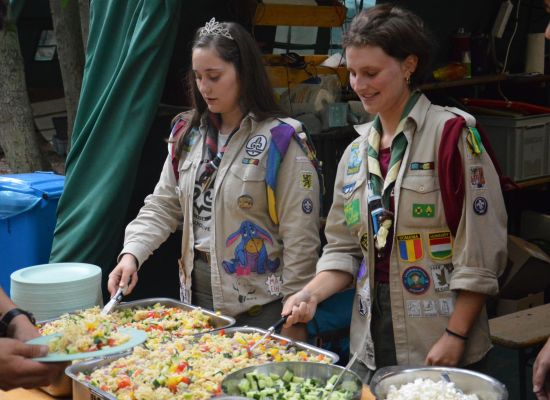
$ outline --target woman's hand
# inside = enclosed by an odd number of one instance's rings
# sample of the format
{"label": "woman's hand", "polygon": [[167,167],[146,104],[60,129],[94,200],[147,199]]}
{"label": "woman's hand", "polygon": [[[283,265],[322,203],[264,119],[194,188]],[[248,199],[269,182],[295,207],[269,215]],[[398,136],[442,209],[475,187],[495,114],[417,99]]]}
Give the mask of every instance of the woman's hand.
{"label": "woman's hand", "polygon": [[431,348],[426,358],[425,363],[432,366],[457,366],[465,350],[465,341],[459,338],[451,336],[446,333],[444,333],[438,341]]}
{"label": "woman's hand", "polygon": [[66,366],[64,363],[42,363],[31,360],[31,358],[45,356],[48,352],[48,346],[30,345],[14,339],[0,338],[0,389],[5,390],[9,390],[17,387],[30,388],[46,386],[54,382],[62,373]]}
{"label": "woman's hand", "polygon": [[289,297],[285,302],[282,311],[282,315],[288,315],[288,317],[284,327],[288,328],[297,323],[305,323],[311,320],[315,314],[318,302],[316,298],[309,293],[306,289],[302,289],[302,290]]}
{"label": "woman's hand", "polygon": [[535,361],[533,368],[533,392],[535,393],[537,400],[550,400],[550,340],[548,340],[543,348],[539,353]]}
{"label": "woman's hand", "polygon": [[138,268],[138,264],[136,258],[131,254],[127,253],[123,255],[118,264],[109,275],[108,284],[108,290],[112,298],[115,295],[119,287],[126,287],[124,294],[126,295],[130,294],[137,284],[138,278],[137,272]]}

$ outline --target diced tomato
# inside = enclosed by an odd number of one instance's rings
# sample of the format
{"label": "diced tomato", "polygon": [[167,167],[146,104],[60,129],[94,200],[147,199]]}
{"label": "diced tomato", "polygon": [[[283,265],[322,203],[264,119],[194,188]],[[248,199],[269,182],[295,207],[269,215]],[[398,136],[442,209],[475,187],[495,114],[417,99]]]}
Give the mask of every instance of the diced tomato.
{"label": "diced tomato", "polygon": [[225,335],[225,329],[221,329],[219,332],[220,335],[223,336]]}
{"label": "diced tomato", "polygon": [[182,372],[183,371],[188,367],[188,363],[186,362],[181,362],[181,363],[177,365],[176,371],[178,372]]}
{"label": "diced tomato", "polygon": [[100,389],[104,391],[108,391],[109,389],[110,388],[106,385],[102,385],[101,384]]}
{"label": "diced tomato", "polygon": [[181,378],[181,382],[185,383],[186,384],[190,384],[191,382],[190,378],[189,377],[185,377],[185,376]]}
{"label": "diced tomato", "polygon": [[108,346],[114,346],[115,344],[115,340],[113,338],[109,338],[107,342]]}
{"label": "diced tomato", "polygon": [[124,377],[118,382],[117,389],[121,389],[127,387],[131,385],[131,382],[129,378],[128,377]]}
{"label": "diced tomato", "polygon": [[217,388],[216,389],[213,394],[215,395],[219,395],[222,394],[222,388],[221,383],[219,383]]}

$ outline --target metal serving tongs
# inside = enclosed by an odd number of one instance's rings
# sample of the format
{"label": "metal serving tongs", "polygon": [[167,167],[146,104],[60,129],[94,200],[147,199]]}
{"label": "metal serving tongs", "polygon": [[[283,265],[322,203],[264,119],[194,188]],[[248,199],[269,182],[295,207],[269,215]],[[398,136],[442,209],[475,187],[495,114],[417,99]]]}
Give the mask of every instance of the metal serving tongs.
{"label": "metal serving tongs", "polygon": [[251,353],[253,349],[259,345],[260,343],[264,341],[274,333],[276,329],[280,328],[286,321],[288,317],[289,316],[284,316],[272,326],[268,328],[267,332],[266,332],[262,338],[252,345],[249,349],[249,353]]}
{"label": "metal serving tongs", "polygon": [[329,391],[325,396],[324,398],[328,398],[326,397],[331,394],[345,373],[350,370],[351,367],[354,363],[358,355],[358,352],[355,352],[346,365],[337,377]]}
{"label": "metal serving tongs", "polygon": [[119,287],[116,293],[104,307],[101,312],[101,315],[106,315],[110,314],[113,309],[119,304],[122,299],[123,296],[126,289],[126,287]]}

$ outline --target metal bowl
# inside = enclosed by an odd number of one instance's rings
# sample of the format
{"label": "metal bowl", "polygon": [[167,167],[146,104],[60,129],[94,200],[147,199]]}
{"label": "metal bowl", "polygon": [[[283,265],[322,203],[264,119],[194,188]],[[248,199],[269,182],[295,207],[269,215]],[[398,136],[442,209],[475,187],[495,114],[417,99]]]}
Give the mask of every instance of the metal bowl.
{"label": "metal bowl", "polygon": [[[287,369],[292,371],[295,375],[306,379],[311,378],[324,382],[334,375],[339,375],[344,368],[338,365],[308,362],[274,362],[255,366],[247,367],[234,372],[226,376],[222,382],[222,389],[225,395],[239,395],[237,387],[239,382],[246,374],[254,371],[265,374],[273,373],[282,376]],[[353,393],[352,399],[357,400],[361,399],[362,382],[358,375],[352,371],[346,371],[341,378],[337,387],[344,382],[351,381],[355,383],[357,391]]]}
{"label": "metal bowl", "polygon": [[445,367],[406,367],[394,366],[379,369],[374,375],[370,384],[370,388],[377,400],[385,400],[391,384],[398,388],[402,385],[411,382],[419,378],[430,379],[436,382],[442,380],[442,374],[447,373],[451,381],[455,383],[455,386],[466,394],[476,394],[480,400],[508,400],[508,393],[506,387],[499,381],[487,375],[477,372],[465,369]]}

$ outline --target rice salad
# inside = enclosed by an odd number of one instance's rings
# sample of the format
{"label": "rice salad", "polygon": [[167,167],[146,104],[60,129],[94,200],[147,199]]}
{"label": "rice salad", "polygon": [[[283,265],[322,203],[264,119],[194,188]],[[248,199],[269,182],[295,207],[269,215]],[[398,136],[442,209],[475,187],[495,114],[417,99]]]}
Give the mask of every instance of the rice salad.
{"label": "rice salad", "polygon": [[210,316],[199,309],[185,310],[175,307],[167,307],[158,303],[152,306],[116,310],[107,315],[101,315],[101,311],[98,306],[68,314],[64,314],[58,319],[45,323],[40,328],[40,334],[45,335],[65,332],[67,328],[77,323],[86,323],[99,321],[106,324],[111,324],[118,327],[129,327],[146,331],[148,340],[161,341],[169,337],[179,337],[206,332],[214,329],[211,323]]}
{"label": "rice salad", "polygon": [[118,332],[116,326],[110,321],[96,317],[83,320],[69,320],[60,335],[54,338],[48,342],[49,352],[54,353],[72,354],[84,352],[91,352],[100,350],[107,347],[115,347],[127,342],[131,337],[127,334]]}
{"label": "rice salad", "polygon": [[395,385],[391,385],[387,395],[386,400],[479,400],[478,396],[474,394],[470,395],[460,393],[455,386],[454,382],[446,382],[442,380],[435,382],[430,379],[417,378],[412,382],[404,384],[398,389]]}
{"label": "rice salad", "polygon": [[261,333],[251,333],[235,332],[230,335],[222,331],[212,334],[205,334],[200,337],[190,336],[176,339],[150,349],[148,343],[142,347],[135,347],[131,355],[117,359],[108,365],[97,369],[88,374],[80,373],[78,377],[79,381],[86,382],[123,400],[206,399],[221,394],[221,382],[227,374],[246,367],[276,361],[310,361],[330,363],[331,359],[324,355],[311,354],[305,351],[298,350],[286,341],[273,338],[269,338],[255,348],[252,354],[249,348],[262,337]]}

